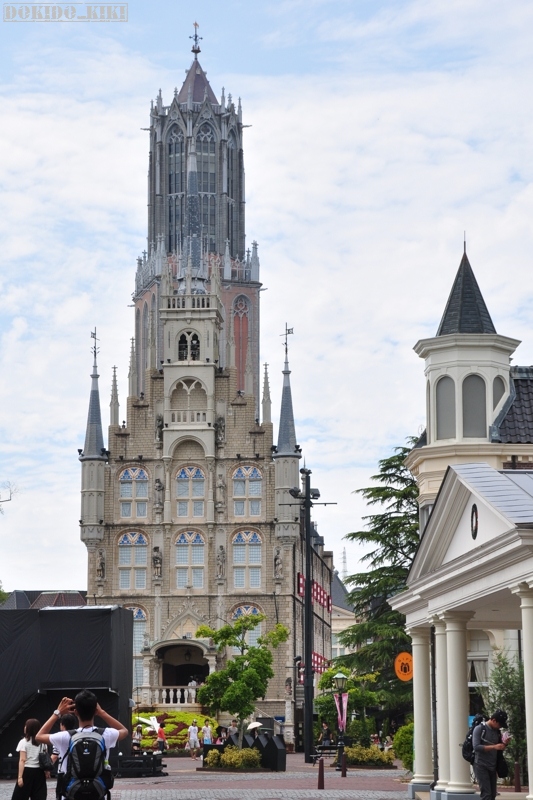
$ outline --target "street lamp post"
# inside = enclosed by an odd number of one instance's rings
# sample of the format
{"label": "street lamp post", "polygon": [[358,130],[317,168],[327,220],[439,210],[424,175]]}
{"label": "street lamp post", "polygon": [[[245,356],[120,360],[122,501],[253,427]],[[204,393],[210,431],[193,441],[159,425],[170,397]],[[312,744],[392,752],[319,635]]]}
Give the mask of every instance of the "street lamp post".
{"label": "street lamp post", "polygon": [[344,745],[344,736],[346,725],[346,719],[347,703],[344,702],[345,696],[345,690],[347,683],[347,676],[339,672],[333,678],[337,692],[335,696],[338,713],[339,730],[338,751],[337,765],[336,770],[340,772],[343,768]]}

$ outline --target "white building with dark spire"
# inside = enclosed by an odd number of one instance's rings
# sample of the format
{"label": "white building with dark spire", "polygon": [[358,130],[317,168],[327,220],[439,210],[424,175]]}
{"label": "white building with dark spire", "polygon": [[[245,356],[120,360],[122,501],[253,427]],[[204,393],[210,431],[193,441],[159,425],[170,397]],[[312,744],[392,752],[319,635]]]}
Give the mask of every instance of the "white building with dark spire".
{"label": "white building with dark spire", "polygon": [[[224,92],[218,101],[198,60],[199,48],[195,39],[194,58],[183,85],[166,106],[160,91],[150,113],[149,158],[148,248],[138,260],[134,286],[135,326],[128,375],[129,394],[124,415],[120,413],[116,376],[113,372],[107,450],[102,435],[95,353],[86,443],[82,455],[82,487],[81,536],[88,549],[88,595],[100,604],[118,603],[134,609],[134,697],[143,706],[188,707],[201,712],[186,688],[192,677],[200,681],[223,661],[208,641],[196,639],[196,631],[202,622],[217,627],[242,615],[266,614],[263,631],[281,621],[289,627],[289,641],[275,653],[275,674],[265,699],[258,704],[261,713],[284,720],[289,741],[300,711],[295,707],[295,657],[303,655],[303,578],[305,560],[302,510],[288,490],[300,484],[301,447],[297,446],[288,363],[284,367],[278,444],[274,447],[269,381],[265,367],[262,402],[259,393],[259,316],[260,280],[257,242],[245,249],[244,210],[243,113]],[[319,673],[331,657],[331,591],[332,553],[325,551],[322,538],[313,536],[314,668]]]}
{"label": "white building with dark spire", "polygon": [[[481,711],[484,705],[479,689],[488,684],[495,648],[524,659],[525,707],[528,741],[533,737],[533,411],[533,368],[511,365],[511,357],[520,341],[497,333],[465,252],[436,335],[418,342],[414,350],[425,362],[427,410],[427,429],[405,461],[420,485],[421,539],[407,581],[407,589],[390,600],[392,607],[405,614],[413,652],[414,746],[414,773],[408,791],[410,798],[429,790],[432,800],[466,800],[474,795],[469,764],[463,759],[458,745],[464,738],[469,714]],[[528,748],[528,772],[533,775],[533,747]],[[431,697],[431,686],[435,686],[435,704]],[[438,780],[433,781],[437,764]]]}

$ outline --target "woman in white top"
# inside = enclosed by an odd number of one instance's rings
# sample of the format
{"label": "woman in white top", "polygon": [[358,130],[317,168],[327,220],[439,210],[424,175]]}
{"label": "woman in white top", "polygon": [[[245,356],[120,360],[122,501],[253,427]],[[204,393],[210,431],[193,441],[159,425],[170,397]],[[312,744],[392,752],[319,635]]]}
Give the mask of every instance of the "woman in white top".
{"label": "woman in white top", "polygon": [[24,737],[18,744],[16,749],[20,753],[17,783],[13,791],[12,800],[46,800],[47,793],[46,778],[50,775],[44,772],[39,763],[39,752],[44,748],[35,742],[35,736],[40,729],[41,723],[36,719],[27,719],[24,729]]}

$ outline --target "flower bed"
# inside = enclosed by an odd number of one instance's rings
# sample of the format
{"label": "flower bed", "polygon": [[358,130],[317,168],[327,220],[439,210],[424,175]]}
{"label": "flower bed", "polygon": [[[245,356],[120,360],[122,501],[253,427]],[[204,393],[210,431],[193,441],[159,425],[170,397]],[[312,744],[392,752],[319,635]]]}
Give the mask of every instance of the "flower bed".
{"label": "flower bed", "polygon": [[[165,754],[169,756],[176,755],[189,754],[185,749],[188,737],[188,729],[195,718],[200,732],[205,719],[209,720],[215,739],[218,722],[213,718],[183,711],[169,711],[156,714],[157,721],[165,725],[165,733],[169,747]],[[148,731],[146,724],[139,721],[138,715],[134,714],[131,719],[134,730],[138,723],[142,725],[143,731],[143,737],[141,741],[141,747],[142,751],[158,750],[156,732]],[[154,713],[148,711],[140,715],[147,719]]]}

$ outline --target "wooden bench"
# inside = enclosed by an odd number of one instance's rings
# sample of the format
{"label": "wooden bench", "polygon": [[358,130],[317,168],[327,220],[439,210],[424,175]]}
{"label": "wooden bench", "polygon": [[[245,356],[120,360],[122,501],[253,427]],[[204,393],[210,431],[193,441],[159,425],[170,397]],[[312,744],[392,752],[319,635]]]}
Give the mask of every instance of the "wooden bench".
{"label": "wooden bench", "polygon": [[313,765],[315,765],[318,759],[324,757],[328,757],[332,758],[337,756],[338,751],[339,747],[335,743],[330,745],[316,745],[314,754],[312,755],[313,761]]}

